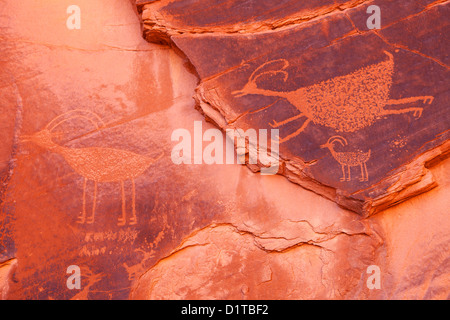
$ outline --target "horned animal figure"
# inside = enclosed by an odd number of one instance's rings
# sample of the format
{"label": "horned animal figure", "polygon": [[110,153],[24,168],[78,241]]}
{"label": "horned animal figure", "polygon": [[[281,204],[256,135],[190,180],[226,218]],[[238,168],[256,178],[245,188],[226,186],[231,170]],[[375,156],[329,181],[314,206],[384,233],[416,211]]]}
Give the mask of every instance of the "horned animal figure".
{"label": "horned animal figure", "polygon": [[[321,144],[321,148],[328,148],[332,155],[335,160],[341,164],[343,176],[340,180],[343,181],[351,181],[351,167],[360,166],[361,170],[361,176],[360,181],[368,181],[368,173],[366,163],[370,158],[371,154],[371,149],[367,152],[356,151],[350,152],[339,152],[335,151],[334,146],[334,142],[339,142],[342,146],[346,146],[348,144],[345,138],[338,136],[333,136],[328,140],[326,144],[322,145]],[[345,166],[347,166],[348,172],[347,178],[345,171]]]}
{"label": "horned animal figure", "polygon": [[[84,110],[74,110],[63,114],[55,118],[46,125],[44,129],[32,135],[22,137],[23,142],[28,141],[32,142],[52,152],[60,154],[72,168],[76,172],[84,177],[83,190],[83,203],[82,212],[77,222],[82,224],[86,223],[90,224],[94,223],[95,218],[97,191],[97,186],[99,182],[120,182],[122,197],[122,216],[118,220],[118,225],[122,226],[126,224],[126,213],[124,183],[125,180],[131,180],[132,184],[132,216],[129,220],[129,224],[136,224],[137,220],[135,206],[135,183],[134,179],[140,175],[145,171],[155,162],[161,158],[163,154],[154,159],[128,151],[118,149],[98,147],[76,148],[69,148],[56,144],[52,139],[56,136],[52,131],[61,124],[69,120],[76,118],[81,118],[90,121],[95,127],[98,130],[105,126],[99,116],[92,112]],[[88,180],[94,181],[94,193],[92,211],[91,216],[86,219],[86,185]]]}
{"label": "horned animal figure", "polygon": [[[421,96],[398,99],[390,99],[390,92],[394,67],[394,59],[391,53],[384,51],[388,59],[379,63],[367,66],[346,75],[340,76],[309,86],[292,91],[276,91],[258,87],[257,80],[264,75],[282,75],[285,83],[289,75],[285,70],[289,65],[288,61],[284,59],[269,61],[257,68],[251,75],[246,85],[240,90],[232,92],[237,97],[252,94],[284,98],[291,104],[297,108],[300,113],[283,121],[269,124],[273,127],[278,127],[301,118],[306,118],[301,127],[296,131],[280,140],[280,143],[285,142],[295,137],[305,130],[310,122],[332,128],[339,132],[353,132],[373,124],[375,120],[384,116],[413,112],[414,116],[418,118],[422,115],[423,107],[414,107],[402,109],[384,109],[388,105],[400,105],[420,101],[431,104],[434,98],[430,96]],[[263,71],[278,65],[282,66],[276,70]]]}

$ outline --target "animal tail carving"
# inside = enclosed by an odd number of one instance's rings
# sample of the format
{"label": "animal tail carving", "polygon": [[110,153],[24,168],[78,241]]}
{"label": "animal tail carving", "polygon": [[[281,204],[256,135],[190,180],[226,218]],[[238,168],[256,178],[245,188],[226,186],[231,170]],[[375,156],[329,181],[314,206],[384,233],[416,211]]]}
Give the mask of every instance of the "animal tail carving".
{"label": "animal tail carving", "polygon": [[386,51],[383,52],[388,56],[390,61],[393,62],[394,58],[392,54],[390,52]]}

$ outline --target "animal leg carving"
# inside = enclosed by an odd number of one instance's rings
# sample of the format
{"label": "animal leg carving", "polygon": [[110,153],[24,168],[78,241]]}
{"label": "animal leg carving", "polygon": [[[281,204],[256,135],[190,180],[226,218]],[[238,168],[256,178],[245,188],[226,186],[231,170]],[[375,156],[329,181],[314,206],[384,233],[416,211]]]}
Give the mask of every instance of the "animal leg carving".
{"label": "animal leg carving", "polygon": [[273,124],[271,123],[268,124],[273,128],[275,128],[286,124],[290,122],[298,119],[306,115],[302,114],[304,113],[300,113],[300,114],[285,120],[280,122],[273,120]]}
{"label": "animal leg carving", "polygon": [[391,99],[387,101],[387,104],[390,105],[394,105],[405,104],[414,102],[419,101],[423,101],[424,104],[430,104],[433,102],[434,98],[433,96],[416,96],[418,97],[414,97],[399,99]]}
{"label": "animal leg carving", "polygon": [[364,163],[360,163],[361,172],[361,176],[359,180],[361,181],[361,182],[366,180],[363,165],[364,167],[365,163],[363,164]]}
{"label": "animal leg carving", "polygon": [[351,181],[351,172],[350,165],[347,165],[348,171],[347,181]]}
{"label": "animal leg carving", "polygon": [[342,166],[341,164],[343,176],[340,180],[341,181],[345,181],[346,179],[345,169],[345,165],[342,164]]}
{"label": "animal leg carving", "polygon": [[125,196],[124,187],[124,183],[125,182],[121,181],[121,185],[122,203],[122,217],[118,219],[118,226],[122,226],[125,225],[126,221],[126,207]]}
{"label": "animal leg carving", "polygon": [[82,207],[82,213],[78,218],[77,222],[81,224],[83,224],[85,223],[86,213],[86,188],[87,180],[88,179],[84,178],[83,189],[83,197],[82,202],[83,200]]}
{"label": "animal leg carving", "polygon": [[88,218],[86,222],[89,224],[90,224],[94,223],[95,217],[96,204],[97,192],[97,181],[94,181],[94,196],[93,200],[92,213],[91,217]]}
{"label": "animal leg carving", "polygon": [[364,166],[366,177],[365,181],[368,181],[369,177],[368,176],[368,172],[367,167],[365,162],[364,165]]}
{"label": "animal leg carving", "polygon": [[[416,102],[419,101],[423,101],[424,104],[431,104],[435,98],[431,96],[417,96],[419,97],[414,97],[399,99],[391,99],[387,101],[387,105],[398,105]],[[423,110],[423,108],[419,107],[411,107],[413,108],[409,108],[398,110],[384,110],[383,114],[385,115],[394,114],[401,114],[405,113],[414,112],[414,117],[419,118],[421,117]]]}
{"label": "animal leg carving", "polygon": [[304,131],[304,130],[307,126],[311,120],[309,119],[308,119],[303,123],[302,127],[292,134],[291,134],[286,137],[282,139],[281,138],[279,143],[282,143],[287,141],[295,137],[300,134],[300,133]]}
{"label": "animal leg carving", "polygon": [[409,108],[398,110],[383,110],[385,111],[381,114],[383,115],[402,114],[412,112],[414,112],[414,117],[419,118],[421,117],[423,110],[423,108],[417,107],[411,107],[413,108]]}
{"label": "animal leg carving", "polygon": [[135,206],[135,184],[134,179],[131,179],[132,183],[132,216],[129,223],[130,225],[134,225],[138,222],[137,221]]}

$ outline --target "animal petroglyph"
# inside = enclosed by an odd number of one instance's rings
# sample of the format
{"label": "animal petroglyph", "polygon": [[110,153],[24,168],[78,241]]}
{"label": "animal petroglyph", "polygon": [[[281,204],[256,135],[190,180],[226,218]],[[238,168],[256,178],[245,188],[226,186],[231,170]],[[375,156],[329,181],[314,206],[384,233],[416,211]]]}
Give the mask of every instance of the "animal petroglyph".
{"label": "animal petroglyph", "polygon": [[[366,163],[370,159],[371,153],[371,149],[367,152],[356,151],[352,152],[339,152],[335,151],[334,146],[334,142],[339,142],[342,146],[346,146],[348,144],[346,139],[340,136],[333,136],[328,140],[326,144],[322,145],[321,148],[328,148],[332,155],[335,160],[341,164],[343,176],[340,180],[343,181],[351,181],[351,172],[350,168],[353,167],[360,166],[361,170],[361,176],[360,181],[368,181],[369,178]],[[348,173],[346,178],[345,167],[346,165]]]}
{"label": "animal petroglyph", "polygon": [[[118,226],[126,225],[126,205],[124,185],[124,181],[131,180],[132,184],[132,215],[129,221],[130,225],[137,223],[135,204],[135,183],[134,179],[144,173],[151,165],[162,157],[162,153],[158,158],[154,159],[125,150],[99,147],[75,148],[69,148],[56,144],[53,140],[55,135],[52,131],[61,124],[69,120],[76,118],[86,119],[92,123],[97,130],[105,126],[103,122],[95,113],[84,110],[74,110],[63,114],[50,121],[44,129],[32,135],[22,137],[23,142],[28,141],[32,142],[52,152],[60,154],[72,168],[77,173],[84,177],[83,190],[83,197],[82,212],[77,222],[82,224],[86,223],[90,224],[94,223],[96,210],[97,186],[99,182],[120,182],[122,199],[122,215],[118,220]],[[90,216],[86,220],[86,187],[88,179],[94,181],[94,190],[92,212]]]}
{"label": "animal petroglyph", "polygon": [[[412,103],[419,101],[430,104],[435,97],[429,96],[421,96],[398,99],[390,99],[390,91],[392,84],[392,78],[394,70],[394,58],[391,53],[384,51],[388,59],[379,63],[367,66],[346,75],[337,77],[309,86],[286,92],[259,88],[257,82],[260,77],[267,75],[282,75],[285,83],[289,75],[285,70],[289,65],[288,61],[284,59],[275,60],[264,63],[253,72],[244,88],[232,93],[237,97],[251,94],[269,96],[274,96],[283,98],[298,109],[299,114],[280,122],[275,121],[269,125],[273,127],[278,127],[301,118],[306,118],[301,127],[296,131],[280,140],[280,143],[288,141],[303,132],[311,121],[315,124],[319,124],[334,129],[338,132],[353,132],[371,125],[379,118],[388,115],[400,114],[412,112],[417,119],[422,116],[423,107],[413,107],[401,109],[384,109],[388,105],[398,105]],[[278,65],[282,66],[276,70],[262,71]]]}

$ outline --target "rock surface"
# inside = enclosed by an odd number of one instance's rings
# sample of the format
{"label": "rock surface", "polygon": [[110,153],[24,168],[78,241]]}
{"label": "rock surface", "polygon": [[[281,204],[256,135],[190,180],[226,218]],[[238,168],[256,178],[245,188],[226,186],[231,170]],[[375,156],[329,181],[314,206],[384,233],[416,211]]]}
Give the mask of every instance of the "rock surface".
{"label": "rock surface", "polygon": [[[431,169],[440,187],[367,219],[360,219],[346,211],[334,210],[333,206],[319,201],[318,196],[308,196],[306,192],[296,195],[295,186],[289,187],[279,180],[279,192],[273,195],[284,206],[276,205],[269,215],[263,205],[250,214],[237,217],[238,222],[211,225],[192,234],[168,255],[144,274],[134,288],[131,297],[137,299],[441,299],[450,299],[449,253],[450,247],[448,213],[450,202],[447,195],[450,187],[449,173],[450,163],[448,159],[444,163]],[[367,286],[368,275],[367,268],[374,265],[381,269],[381,290],[370,290]]]}
{"label": "rock surface", "polygon": [[[316,192],[355,212],[368,216],[435,187],[436,183],[427,168],[432,159],[446,158],[449,151],[449,94],[447,82],[449,75],[448,51],[449,45],[448,1],[318,1],[289,3],[272,1],[252,2],[212,0],[205,2],[179,1],[160,1],[143,6],[144,35],[150,42],[169,42],[182,51],[193,65],[201,80],[195,98],[202,111],[223,129],[280,129],[280,172],[290,180]],[[369,16],[366,12],[369,2],[382,8],[383,27],[379,30],[369,30],[365,23]]]}
{"label": "rock surface", "polygon": [[[171,139],[175,130],[186,129],[194,139],[196,122],[201,124],[201,135],[216,128],[194,106],[200,104],[209,119],[222,126],[201,96],[201,91],[222,78],[205,76],[202,72],[213,67],[232,66],[223,50],[223,60],[195,63],[180,50],[182,42],[188,47],[187,38],[199,44],[201,35],[185,33],[171,36],[181,44],[176,49],[149,43],[142,38],[143,30],[134,6],[127,0],[76,1],[81,9],[81,30],[68,30],[66,25],[68,1],[46,2],[9,0],[0,9],[1,60],[0,65],[1,144],[0,149],[1,200],[0,223],[0,294],[2,299],[213,299],[306,299],[366,299],[450,299],[449,259],[450,227],[448,216],[450,183],[449,176],[450,162],[434,154],[425,171],[419,162],[409,162],[415,171],[405,170],[404,181],[424,177],[434,179],[409,191],[408,197],[433,185],[434,189],[366,218],[340,207],[324,197],[300,187],[281,176],[259,175],[238,164],[175,164],[171,158],[178,142]],[[251,31],[261,35],[292,31],[308,10],[312,16],[301,23],[320,23],[320,16],[329,14],[337,20],[341,10],[325,1],[318,6],[296,8],[291,12],[280,10],[267,1],[258,13],[258,19],[267,19],[270,10],[279,12],[274,23],[284,23],[281,28]],[[244,75],[233,80],[226,72],[230,87],[217,103],[243,101],[258,97],[230,97],[231,90],[238,90],[252,71],[242,66]],[[81,270],[81,289],[67,288],[68,267],[76,265]],[[430,107],[445,108],[435,99],[418,120],[409,115],[399,115],[401,122],[411,124],[410,134],[415,133],[415,125],[429,115],[426,111]],[[381,269],[381,288],[370,290],[367,285],[369,267],[374,265]],[[122,183],[118,176],[135,170],[146,157],[155,159],[143,173]],[[404,89],[409,90],[410,76],[425,94],[439,92],[439,85],[423,87],[422,75],[417,79],[408,73]],[[396,70],[411,71],[408,63],[416,61],[418,70],[428,70],[431,61],[404,60],[402,67],[395,65]],[[413,48],[429,56],[442,53],[431,48],[431,40],[426,45]],[[405,6],[407,16],[419,13],[428,2],[421,1],[417,6]],[[162,5],[164,1],[139,1],[138,12],[144,14],[146,6]],[[354,1],[340,3],[341,9],[366,10]],[[325,153],[329,166],[323,173],[335,174],[337,164]],[[386,55],[378,50],[375,56],[366,57],[374,63],[386,60]],[[99,174],[112,164],[120,164],[114,175]],[[362,30],[366,22],[351,10],[356,16],[351,19]],[[411,55],[393,50],[395,61]],[[234,20],[213,23],[219,27],[234,25]],[[429,11],[448,7],[445,3],[430,5]],[[170,26],[174,31],[185,23],[181,18]],[[270,102],[270,97],[259,97],[259,107]],[[282,154],[293,144],[289,141],[279,147]],[[412,47],[408,37],[394,41]],[[246,34],[242,44],[248,43],[256,35]],[[433,67],[437,77],[442,75],[441,65]],[[91,153],[70,157],[88,147]],[[255,113],[254,124],[262,123],[263,118]],[[448,65],[444,54],[434,58]],[[397,98],[407,96],[408,92],[399,90]],[[245,30],[254,24],[250,21],[240,27]],[[213,44],[217,35],[205,35]],[[436,119],[435,123],[438,130],[444,119]],[[50,141],[46,135],[45,127],[53,134]],[[352,177],[358,178],[358,171],[352,167]],[[97,170],[86,171],[86,162]],[[289,73],[288,80],[302,75]],[[90,219],[95,202],[95,220]],[[206,28],[193,23],[189,28]],[[126,219],[121,221],[124,203]],[[224,84],[217,82],[219,93]],[[425,150],[410,148],[419,154]],[[200,153],[209,147],[205,142]],[[369,165],[370,176],[375,173]]]}

